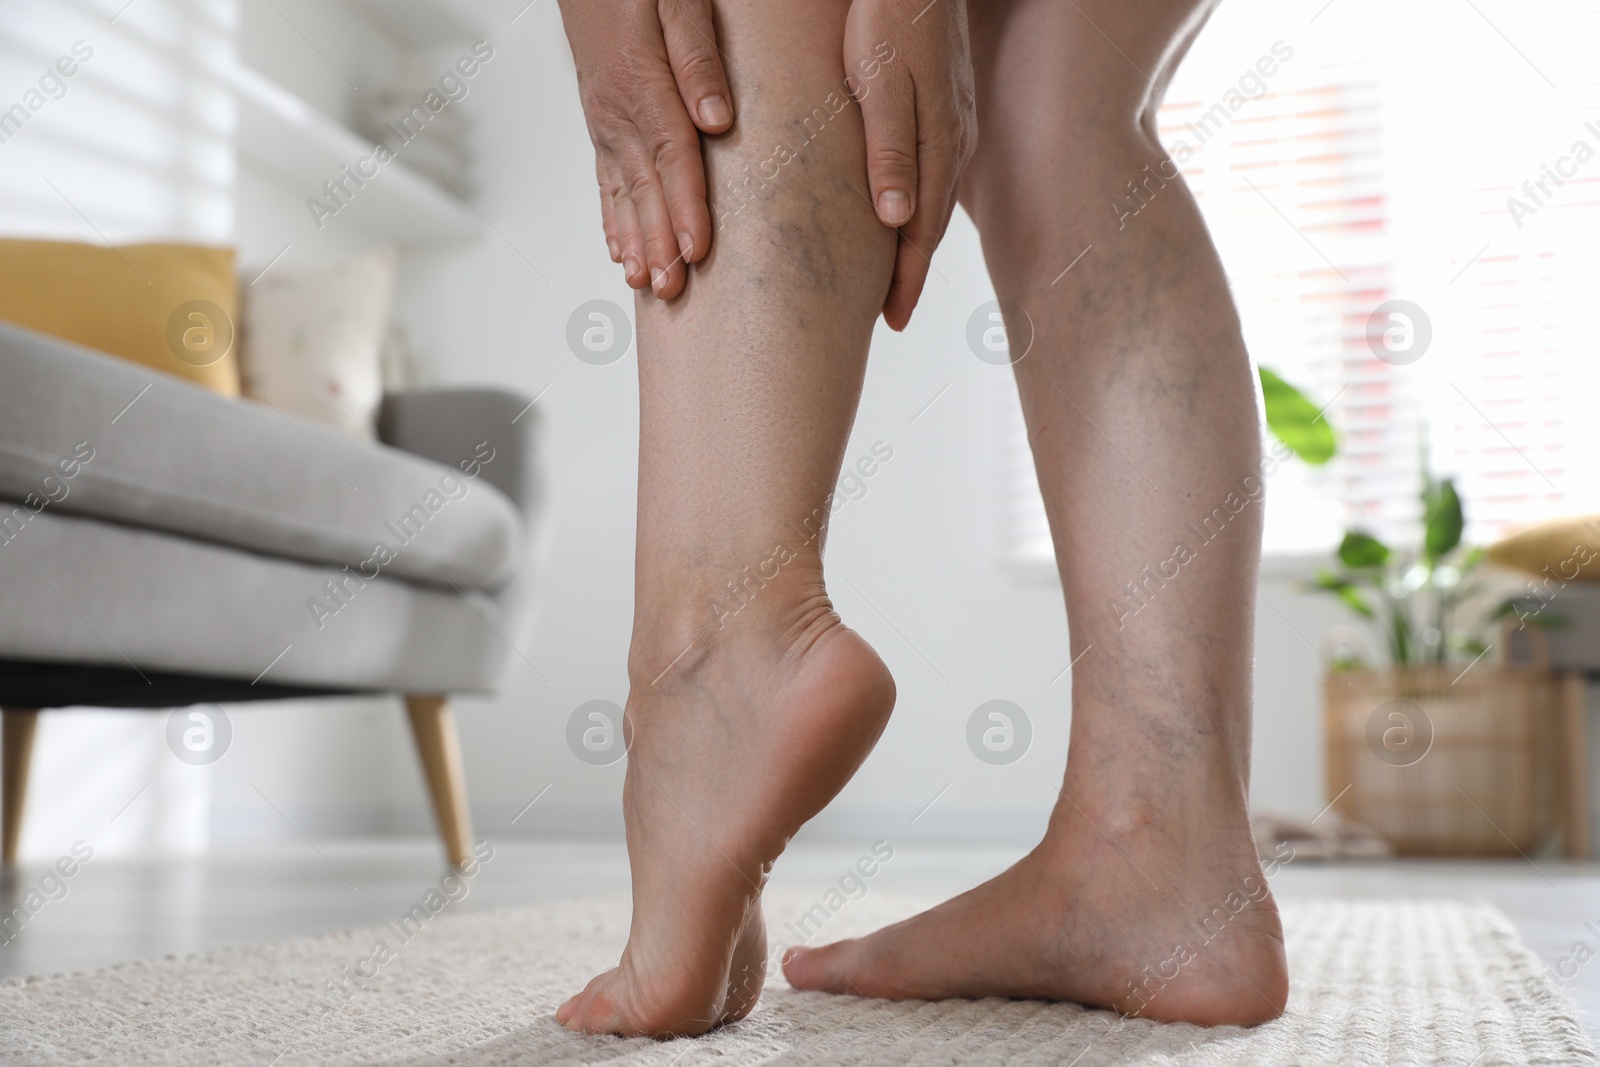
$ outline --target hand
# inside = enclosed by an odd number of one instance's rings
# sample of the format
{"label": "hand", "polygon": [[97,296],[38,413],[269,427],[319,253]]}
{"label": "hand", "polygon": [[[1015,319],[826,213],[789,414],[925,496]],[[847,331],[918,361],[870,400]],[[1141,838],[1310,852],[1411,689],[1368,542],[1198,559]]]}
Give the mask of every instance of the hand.
{"label": "hand", "polygon": [[933,253],[944,234],[956,203],[957,185],[976,142],[976,118],[965,0],[853,0],[847,18],[844,48],[847,83],[860,103],[865,123],[869,192],[880,221],[901,231],[892,283],[883,308],[884,320],[895,330],[904,330],[922,292]]}
{"label": "hand", "polygon": [[687,265],[703,258],[711,246],[712,228],[698,131],[721,133],[733,125],[732,98],[715,40],[711,0],[559,0],[576,66],[583,108],[596,153],[605,234],[612,261],[623,264],[628,284],[637,290],[650,286],[659,298],[671,299],[683,289]]}

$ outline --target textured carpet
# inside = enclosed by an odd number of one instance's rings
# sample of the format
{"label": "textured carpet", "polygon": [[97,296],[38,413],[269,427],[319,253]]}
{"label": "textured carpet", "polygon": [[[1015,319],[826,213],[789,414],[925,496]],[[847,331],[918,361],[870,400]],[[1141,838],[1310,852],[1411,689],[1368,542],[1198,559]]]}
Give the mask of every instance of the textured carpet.
{"label": "textured carpet", "polygon": [[[778,978],[750,1019],[703,1038],[662,1043],[571,1035],[553,1023],[555,1005],[616,957],[626,937],[627,899],[602,897],[474,914],[445,908],[401,934],[393,926],[120,966],[92,973],[14,981],[0,986],[0,1061],[35,1064],[101,1061],[174,1064],[237,1063],[630,1064],[683,1067],[707,1064],[1185,1064],[1570,1064],[1596,1061],[1572,1010],[1499,912],[1487,906],[1421,902],[1290,904],[1283,909],[1293,978],[1290,1005],[1283,1019],[1252,1030],[1149,1023],[1066,1004],[1003,1001],[890,1003],[794,992]],[[813,893],[769,893],[767,912],[776,938],[802,914],[827,915],[819,940],[861,933],[932,903],[917,897],[877,892],[828,912],[826,889]],[[348,973],[375,976],[346,982],[347,995],[329,986]]]}

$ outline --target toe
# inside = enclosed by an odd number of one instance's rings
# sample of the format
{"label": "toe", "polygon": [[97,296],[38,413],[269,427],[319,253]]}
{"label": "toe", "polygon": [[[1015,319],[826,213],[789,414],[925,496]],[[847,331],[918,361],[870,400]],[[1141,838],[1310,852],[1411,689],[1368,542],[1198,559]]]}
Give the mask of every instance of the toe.
{"label": "toe", "polygon": [[788,950],[782,962],[784,974],[795,989],[863,995],[852,979],[853,966],[859,953],[859,941],[849,940],[819,947],[798,947]]}
{"label": "toe", "polygon": [[605,972],[591,979],[584,989],[569,999],[558,1009],[556,1017],[559,1024],[571,1030],[583,1032],[595,1032],[590,1020],[597,1014],[592,1008],[597,994],[607,983],[608,977],[612,972]]}
{"label": "toe", "polygon": [[618,1034],[624,1032],[624,1020],[607,988],[598,988],[586,1000],[581,1018],[581,1028],[584,1032],[594,1034]]}
{"label": "toe", "polygon": [[557,1015],[558,1021],[569,1030],[591,1034],[612,1034],[621,1036],[666,1038],[699,1035],[718,1023],[717,1018],[702,1019],[680,1005],[669,1008],[641,1001],[638,995],[639,987],[619,969],[596,976],[583,991],[563,1005]]}
{"label": "toe", "polygon": [[569,1029],[582,1030],[583,1008],[596,982],[592,979],[583,990],[569,998],[559,1007],[556,1013],[556,1020],[560,1025]]}

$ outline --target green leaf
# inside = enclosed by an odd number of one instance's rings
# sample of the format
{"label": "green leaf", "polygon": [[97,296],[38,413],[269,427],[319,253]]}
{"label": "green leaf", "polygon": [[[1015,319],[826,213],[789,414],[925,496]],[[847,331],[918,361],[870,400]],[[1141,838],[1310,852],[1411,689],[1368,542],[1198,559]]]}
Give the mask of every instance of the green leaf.
{"label": "green leaf", "polygon": [[1271,432],[1300,458],[1311,465],[1324,465],[1334,454],[1337,448],[1336,435],[1317,407],[1296,388],[1264,365],[1258,371],[1263,393],[1266,421]]}
{"label": "green leaf", "polygon": [[1496,605],[1489,613],[1487,619],[1488,623],[1494,623],[1514,614],[1518,618],[1519,630],[1525,626],[1532,625],[1552,630],[1566,629],[1570,624],[1569,618],[1561,613],[1545,611],[1541,608],[1531,608],[1525,611],[1520,609],[1528,606],[1528,602],[1521,598],[1510,598]]}
{"label": "green leaf", "polygon": [[1430,565],[1435,563],[1459,545],[1464,527],[1464,520],[1461,502],[1451,479],[1445,479],[1435,485],[1430,485],[1423,495],[1425,532],[1424,551]]}
{"label": "green leaf", "polygon": [[1349,607],[1363,618],[1372,619],[1376,617],[1376,612],[1359,588],[1351,581],[1324,570],[1318,574],[1315,580],[1314,588],[1331,592],[1337,596]]}
{"label": "green leaf", "polygon": [[1536,626],[1549,630],[1565,630],[1570,624],[1570,619],[1565,615],[1556,612],[1540,611],[1536,614],[1530,613],[1518,617],[1522,624]]}
{"label": "green leaf", "polygon": [[1492,623],[1518,612],[1519,601],[1514,599],[1508,599],[1496,605],[1490,612],[1487,620]]}
{"label": "green leaf", "polygon": [[1338,553],[1340,561],[1349,567],[1357,568],[1382,566],[1389,560],[1391,553],[1389,548],[1374,537],[1359,531],[1347,531],[1339,547]]}
{"label": "green leaf", "polygon": [[1334,591],[1344,603],[1363,618],[1372,619],[1376,617],[1376,612],[1357,588],[1352,585],[1346,585]]}
{"label": "green leaf", "polygon": [[1390,646],[1394,664],[1399,665],[1406,665],[1412,662],[1411,650],[1413,642],[1410,622],[1400,604],[1393,604],[1391,608]]}

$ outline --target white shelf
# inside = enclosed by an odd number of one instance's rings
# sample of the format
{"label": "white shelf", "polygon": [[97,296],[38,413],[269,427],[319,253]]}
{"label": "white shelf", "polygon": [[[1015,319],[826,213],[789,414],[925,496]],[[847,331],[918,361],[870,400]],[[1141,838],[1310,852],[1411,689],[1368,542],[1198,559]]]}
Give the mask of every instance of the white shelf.
{"label": "white shelf", "polygon": [[[338,175],[342,165],[352,165],[372,152],[372,143],[329,118],[286,89],[246,66],[234,66],[231,76],[239,104],[239,152],[302,197],[323,197],[322,184]],[[347,218],[404,246],[425,246],[458,243],[478,238],[485,228],[481,217],[459,197],[395,159],[383,165],[326,225],[332,226]],[[410,0],[394,7],[437,10],[439,1]]]}
{"label": "white shelf", "polygon": [[475,13],[459,0],[348,0],[376,24],[385,28],[403,43],[418,48],[474,42],[487,36],[487,32]]}

